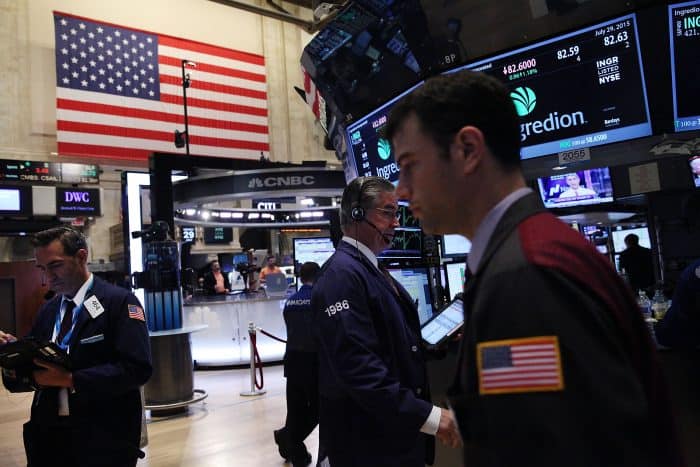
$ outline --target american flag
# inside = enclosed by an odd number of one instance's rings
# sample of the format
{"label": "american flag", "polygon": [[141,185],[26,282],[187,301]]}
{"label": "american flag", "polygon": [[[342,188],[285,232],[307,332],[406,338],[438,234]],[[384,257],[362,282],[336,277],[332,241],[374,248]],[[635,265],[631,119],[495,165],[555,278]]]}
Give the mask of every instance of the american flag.
{"label": "american flag", "polygon": [[128,312],[129,318],[134,319],[136,319],[145,322],[146,320],[145,316],[144,311],[140,306],[136,305],[128,305]]}
{"label": "american flag", "polygon": [[546,336],[541,337],[484,342],[477,345],[480,394],[496,394],[526,392],[563,390],[564,386],[558,340],[556,336]]}
{"label": "american flag", "polygon": [[197,66],[183,65],[191,77],[187,95],[190,154],[195,155],[258,159],[262,151],[269,152],[265,64],[262,56],[138,30],[54,12],[57,89],[57,138],[59,155],[102,156],[113,158],[144,159],[153,152],[185,153],[185,148],[174,147],[174,130],[185,131],[182,80],[183,60],[194,62]]}

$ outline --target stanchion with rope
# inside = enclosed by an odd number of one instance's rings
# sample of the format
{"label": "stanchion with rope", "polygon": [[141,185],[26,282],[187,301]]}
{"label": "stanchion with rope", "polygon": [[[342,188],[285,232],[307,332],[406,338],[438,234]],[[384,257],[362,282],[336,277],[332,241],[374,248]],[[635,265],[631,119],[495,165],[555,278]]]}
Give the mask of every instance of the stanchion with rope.
{"label": "stanchion with rope", "polygon": [[[250,362],[250,372],[251,382],[250,391],[243,391],[239,394],[242,396],[252,396],[261,395],[267,392],[263,388],[264,384],[263,369],[262,371],[263,366],[257,347],[257,331],[259,331],[263,334],[282,343],[286,343],[286,341],[267,332],[260,328],[256,328],[253,322],[249,322],[249,329],[250,353],[251,357]],[[255,369],[259,369],[260,383],[258,384]]]}
{"label": "stanchion with rope", "polygon": [[[248,328],[250,345],[250,391],[241,391],[240,396],[255,396],[265,394],[266,390],[262,389],[264,384],[262,365],[256,344],[256,329],[253,322],[249,322],[249,330]],[[260,379],[260,384],[258,384],[255,371],[256,367],[259,369]]]}

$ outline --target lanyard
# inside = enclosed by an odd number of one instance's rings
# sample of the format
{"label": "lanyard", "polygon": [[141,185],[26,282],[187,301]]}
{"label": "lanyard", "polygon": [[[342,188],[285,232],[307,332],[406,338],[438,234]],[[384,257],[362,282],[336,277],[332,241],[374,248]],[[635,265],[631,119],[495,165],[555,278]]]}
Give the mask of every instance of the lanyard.
{"label": "lanyard", "polygon": [[[60,342],[56,342],[61,349],[66,350],[68,349],[68,344],[72,335],[80,310],[82,307],[82,302],[80,306],[75,306],[72,311],[71,328],[66,334]],[[61,322],[62,321],[61,317],[60,308],[57,314],[54,330],[54,334],[57,339],[60,332]],[[66,302],[64,301],[61,306],[61,309]]]}

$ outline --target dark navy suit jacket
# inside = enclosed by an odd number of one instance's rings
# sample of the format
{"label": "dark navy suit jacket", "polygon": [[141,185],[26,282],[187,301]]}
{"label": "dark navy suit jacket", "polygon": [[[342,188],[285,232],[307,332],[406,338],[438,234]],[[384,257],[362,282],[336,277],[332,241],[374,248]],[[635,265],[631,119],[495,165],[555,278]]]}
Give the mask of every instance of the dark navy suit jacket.
{"label": "dark navy suit jacket", "polygon": [[[140,306],[137,298],[127,290],[113,286],[95,276],[93,285],[86,295],[86,300],[94,295],[104,308],[104,312],[93,319],[82,305],[69,344],[75,392],[69,394],[70,417],[68,421],[75,432],[84,455],[89,457],[91,452],[107,460],[113,451],[124,454],[138,452],[141,427],[141,403],[139,387],[147,381],[152,371],[148,331],[145,322],[129,317],[129,305]],[[31,425],[47,427],[59,422],[58,413],[58,388],[46,388],[36,391],[31,411]],[[57,296],[41,306],[29,335],[41,340],[51,340],[62,297]],[[15,392],[31,390],[23,381],[4,378],[3,382],[9,390]]]}
{"label": "dark navy suit jacket", "polygon": [[387,278],[355,247],[341,241],[334,255],[327,261],[313,289],[312,302],[313,322],[319,343],[320,385],[321,402],[320,409],[321,442],[329,453],[330,461],[334,467],[351,466],[422,466],[432,462],[434,439],[419,431],[431,411],[425,362],[422,352],[419,320],[415,306],[407,292],[394,281],[398,295]]}

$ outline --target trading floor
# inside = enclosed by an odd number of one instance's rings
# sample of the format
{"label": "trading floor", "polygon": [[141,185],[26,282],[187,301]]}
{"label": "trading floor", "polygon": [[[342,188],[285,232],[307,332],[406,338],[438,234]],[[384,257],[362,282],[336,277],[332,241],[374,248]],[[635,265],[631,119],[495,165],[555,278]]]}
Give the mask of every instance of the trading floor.
{"label": "trading floor", "polygon": [[[145,449],[146,458],[138,463],[138,467],[191,466],[227,466],[246,467],[279,466],[285,465],[278,453],[271,432],[283,425],[285,414],[285,382],[281,365],[264,367],[264,380],[267,393],[261,396],[242,397],[239,392],[250,389],[249,369],[244,369],[195,372],[195,387],[206,390],[209,395],[207,399],[190,407],[188,415],[162,418],[150,418],[147,425],[148,445]],[[10,394],[0,385],[0,464],[4,467],[18,467],[26,465],[21,433],[23,423],[27,420],[33,393]],[[318,433],[316,429],[306,441],[308,450],[314,455],[312,466],[316,461]]]}

